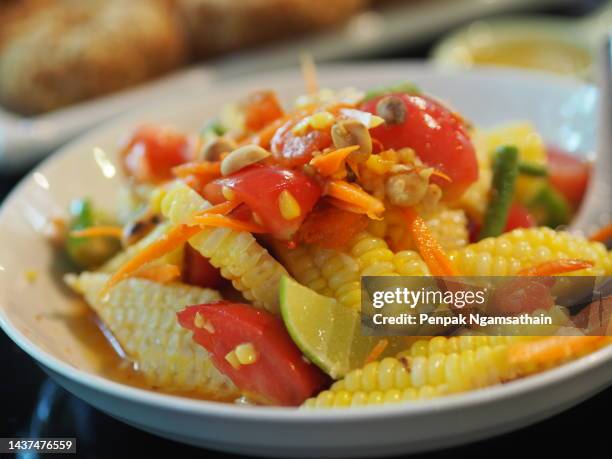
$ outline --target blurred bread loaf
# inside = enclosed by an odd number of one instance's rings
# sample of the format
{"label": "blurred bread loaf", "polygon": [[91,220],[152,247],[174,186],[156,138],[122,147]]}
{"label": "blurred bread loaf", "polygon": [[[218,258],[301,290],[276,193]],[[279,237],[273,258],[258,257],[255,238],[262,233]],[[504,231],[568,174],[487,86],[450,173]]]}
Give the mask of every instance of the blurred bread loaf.
{"label": "blurred bread loaf", "polygon": [[198,57],[204,57],[264,43],[294,35],[328,27],[344,22],[364,6],[365,0],[174,0],[184,20],[193,52]]}
{"label": "blurred bread loaf", "polygon": [[[0,15],[0,26],[5,31],[0,36],[0,104],[23,114],[34,114],[59,108],[80,101],[112,92],[141,82],[176,68],[185,62],[187,48],[180,23],[166,0],[57,0],[38,8],[35,1],[25,15],[19,8],[5,9],[4,15]],[[11,22],[3,28],[3,22]]]}

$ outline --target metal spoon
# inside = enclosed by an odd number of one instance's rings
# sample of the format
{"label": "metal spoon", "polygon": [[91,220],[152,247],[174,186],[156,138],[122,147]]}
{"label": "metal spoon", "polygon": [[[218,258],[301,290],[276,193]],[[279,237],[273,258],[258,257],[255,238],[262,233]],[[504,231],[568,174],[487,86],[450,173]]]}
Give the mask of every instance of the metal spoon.
{"label": "metal spoon", "polygon": [[571,225],[570,230],[587,234],[608,223],[612,220],[612,89],[612,34],[606,37],[600,62],[600,116],[598,153],[593,167],[593,171],[587,193],[579,212]]}

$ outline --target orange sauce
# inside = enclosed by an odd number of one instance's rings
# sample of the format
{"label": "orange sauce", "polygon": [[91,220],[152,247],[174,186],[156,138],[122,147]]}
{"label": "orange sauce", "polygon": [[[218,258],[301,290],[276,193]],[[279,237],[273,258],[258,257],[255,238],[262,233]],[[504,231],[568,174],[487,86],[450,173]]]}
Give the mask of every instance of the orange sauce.
{"label": "orange sauce", "polygon": [[145,377],[125,355],[123,351],[92,309],[83,301],[78,301],[78,311],[67,319],[70,330],[95,358],[99,375],[119,383],[138,388],[172,395],[198,399],[228,402],[234,401],[212,396],[205,396],[199,391],[168,391],[149,383]]}

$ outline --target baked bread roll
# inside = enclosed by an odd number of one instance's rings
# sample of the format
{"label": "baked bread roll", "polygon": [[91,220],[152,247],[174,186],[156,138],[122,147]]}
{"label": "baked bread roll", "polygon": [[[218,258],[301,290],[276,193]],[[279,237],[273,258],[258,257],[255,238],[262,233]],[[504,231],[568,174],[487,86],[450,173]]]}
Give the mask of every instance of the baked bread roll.
{"label": "baked bread roll", "polygon": [[335,25],[344,22],[364,6],[365,0],[174,0],[185,23],[191,46],[196,57],[204,57],[276,40],[290,36]]}
{"label": "baked bread roll", "polygon": [[58,0],[43,8],[38,8],[11,24],[0,43],[0,104],[20,113],[33,114],[56,109],[73,103],[105,94],[139,83],[178,67],[186,61],[187,48],[180,23],[168,3],[163,0]]}

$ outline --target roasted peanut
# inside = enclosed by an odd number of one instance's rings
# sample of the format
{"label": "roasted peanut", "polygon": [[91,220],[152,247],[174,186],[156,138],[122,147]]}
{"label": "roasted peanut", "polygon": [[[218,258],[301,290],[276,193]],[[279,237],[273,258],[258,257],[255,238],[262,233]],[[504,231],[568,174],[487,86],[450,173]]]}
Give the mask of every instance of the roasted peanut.
{"label": "roasted peanut", "polygon": [[221,173],[224,177],[230,175],[248,166],[256,163],[270,156],[269,152],[263,148],[257,145],[245,145],[233,151],[222,160],[221,165]]}
{"label": "roasted peanut", "polygon": [[206,142],[199,151],[197,157],[198,160],[211,161],[216,161],[220,160],[223,153],[231,152],[237,148],[236,142],[230,138],[226,137],[217,137]]}
{"label": "roasted peanut", "polygon": [[428,188],[428,180],[416,173],[400,173],[402,174],[393,175],[387,179],[385,187],[386,194],[390,202],[395,205],[404,207],[408,207],[418,204],[424,197]]}
{"label": "roasted peanut", "polygon": [[386,124],[390,125],[401,124],[406,120],[407,110],[405,105],[402,99],[396,96],[385,96],[376,104],[376,111],[379,116],[384,119]]}
{"label": "roasted peanut", "polygon": [[357,162],[365,162],[370,156],[372,152],[372,140],[368,128],[357,120],[350,119],[343,120],[333,125],[331,132],[333,143],[336,148],[342,148],[355,145],[359,146],[359,149],[351,153],[349,158]]}

